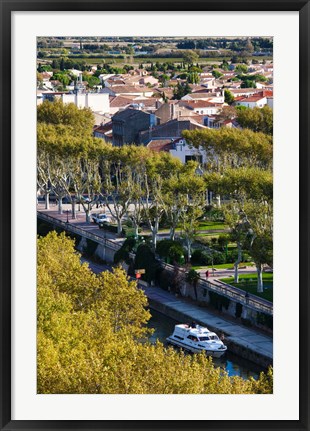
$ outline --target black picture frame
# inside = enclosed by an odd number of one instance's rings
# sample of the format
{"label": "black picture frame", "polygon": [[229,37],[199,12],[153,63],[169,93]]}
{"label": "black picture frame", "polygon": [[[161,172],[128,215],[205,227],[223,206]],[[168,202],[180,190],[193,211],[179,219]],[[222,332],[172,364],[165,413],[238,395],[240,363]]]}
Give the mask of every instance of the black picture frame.
{"label": "black picture frame", "polygon": [[[0,0],[1,26],[1,77],[0,81],[1,109],[0,129],[1,133],[0,159],[1,163],[0,202],[0,236],[1,240],[0,257],[0,266],[1,286],[0,293],[1,315],[1,351],[0,424],[2,430],[66,430],[71,429],[80,430],[93,429],[112,430],[189,430],[193,429],[222,430],[310,430],[309,417],[309,297],[308,291],[309,281],[308,265],[309,261],[308,227],[309,183],[309,89],[309,54],[310,46],[309,42],[310,14],[309,1],[295,0],[240,0],[236,1],[218,0],[195,0],[189,3],[182,0],[159,1],[150,3],[144,0],[126,1],[110,0],[76,1],[10,1]],[[213,420],[205,421],[138,421],[107,421],[89,420],[77,421],[45,420],[41,421],[29,420],[11,420],[11,250],[11,214],[10,210],[11,194],[11,59],[11,12],[16,11],[99,11],[106,10],[137,11],[150,9],[157,11],[271,11],[299,11],[300,37],[299,51],[300,65],[300,118],[299,122],[300,138],[299,178],[300,182],[300,250],[300,265],[299,269],[300,283],[300,353],[300,377],[299,381],[300,395],[300,419],[295,421],[276,420],[232,421]]]}

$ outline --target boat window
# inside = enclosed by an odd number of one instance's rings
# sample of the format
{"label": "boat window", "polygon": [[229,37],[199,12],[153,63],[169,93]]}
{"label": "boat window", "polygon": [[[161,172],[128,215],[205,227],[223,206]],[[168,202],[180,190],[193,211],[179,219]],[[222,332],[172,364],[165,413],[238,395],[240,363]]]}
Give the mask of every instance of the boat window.
{"label": "boat window", "polygon": [[199,340],[202,341],[208,341],[209,339],[209,337],[205,336],[199,337]]}
{"label": "boat window", "polygon": [[198,338],[194,336],[190,335],[186,338],[193,340],[192,341],[198,342]]}
{"label": "boat window", "polygon": [[218,335],[214,335],[210,336],[210,339],[212,340],[216,340],[220,339],[216,336]]}
{"label": "boat window", "polygon": [[174,335],[174,337],[180,340],[184,340],[184,338],[177,335]]}

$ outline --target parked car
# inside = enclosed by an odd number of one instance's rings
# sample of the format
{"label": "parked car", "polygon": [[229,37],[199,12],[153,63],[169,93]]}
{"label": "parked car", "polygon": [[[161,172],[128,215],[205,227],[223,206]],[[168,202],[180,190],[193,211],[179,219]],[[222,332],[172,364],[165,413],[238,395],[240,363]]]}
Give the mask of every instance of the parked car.
{"label": "parked car", "polygon": [[106,214],[102,213],[94,213],[96,214],[92,214],[91,217],[94,223],[98,223],[96,224],[103,223],[110,223],[111,220],[110,219]]}

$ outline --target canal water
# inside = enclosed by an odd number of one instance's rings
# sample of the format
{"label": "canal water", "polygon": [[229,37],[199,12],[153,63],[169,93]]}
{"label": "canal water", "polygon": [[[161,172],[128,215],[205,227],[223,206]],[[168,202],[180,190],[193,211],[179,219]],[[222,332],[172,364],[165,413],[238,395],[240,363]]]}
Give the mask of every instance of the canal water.
{"label": "canal water", "polygon": [[[225,354],[222,358],[213,358],[213,362],[215,366],[221,367],[227,371],[229,376],[240,376],[245,379],[247,379],[251,376],[256,379],[258,378],[260,372],[265,370],[264,369],[253,363],[237,356],[228,351]],[[152,315],[147,327],[153,328],[154,332],[150,338],[150,342],[155,342],[157,338],[160,342],[164,342],[168,336],[172,334],[175,324],[180,323],[166,316],[152,309],[150,311]]]}

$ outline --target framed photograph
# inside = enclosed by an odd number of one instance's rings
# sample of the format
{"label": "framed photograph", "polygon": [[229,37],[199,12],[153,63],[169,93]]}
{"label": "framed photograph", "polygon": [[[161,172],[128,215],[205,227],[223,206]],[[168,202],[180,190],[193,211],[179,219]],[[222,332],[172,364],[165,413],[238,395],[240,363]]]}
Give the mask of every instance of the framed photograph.
{"label": "framed photograph", "polygon": [[[309,1],[209,1],[150,3],[143,1],[19,1],[1,0],[1,195],[1,245],[0,249],[1,299],[1,430],[69,429],[140,430],[170,429],[247,430],[309,430],[308,204],[309,82]],[[145,258],[147,246],[158,257],[155,204],[156,195],[167,220],[161,239],[175,242],[174,232],[178,230],[182,252],[164,256],[167,281]],[[165,309],[175,310],[184,298],[178,315],[194,319],[174,326],[154,313],[148,326],[155,329],[155,340],[145,339],[147,318],[140,309],[144,300],[128,276],[138,279],[150,302],[160,295]],[[132,179],[141,169],[143,180],[134,187],[146,188],[152,183],[151,195],[138,195],[142,213],[136,216],[133,197],[122,214],[118,215],[121,178]],[[91,269],[71,250],[68,237],[53,237],[58,249],[42,233],[49,222],[82,244],[79,250],[90,253],[96,236],[103,245],[95,263],[83,255]],[[94,268],[109,268],[125,228],[135,245],[121,262],[126,270],[120,268],[101,278]],[[169,195],[175,200],[175,180],[186,188],[186,202],[180,198],[180,220],[169,226]],[[129,144],[139,145],[135,160],[128,170],[122,170],[130,156],[116,164],[113,154]],[[190,355],[162,345],[166,340],[184,342],[185,332]],[[119,284],[119,304],[112,291],[109,304],[102,289]],[[206,227],[206,211],[221,214]],[[195,341],[212,359],[195,355]],[[210,331],[202,325],[209,311],[213,317]],[[228,149],[216,147],[218,133]],[[129,323],[114,320],[121,310]],[[166,170],[156,183],[155,169]],[[95,144],[101,148],[100,158],[95,159]],[[122,334],[121,346],[117,345],[115,333]],[[143,164],[149,153],[157,160]],[[64,153],[58,146],[60,141],[66,145]],[[235,151],[241,141],[245,149]],[[139,266],[138,249],[143,250]],[[152,167],[149,182],[147,166]],[[225,349],[225,361],[219,359]],[[52,143],[50,154],[45,148]],[[188,227],[195,218],[195,227]]]}

